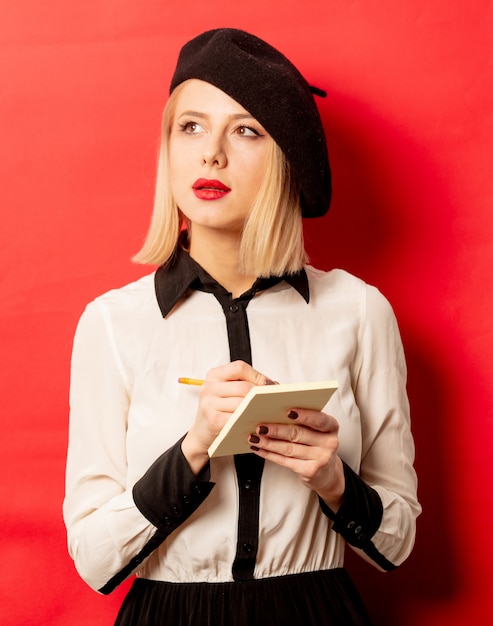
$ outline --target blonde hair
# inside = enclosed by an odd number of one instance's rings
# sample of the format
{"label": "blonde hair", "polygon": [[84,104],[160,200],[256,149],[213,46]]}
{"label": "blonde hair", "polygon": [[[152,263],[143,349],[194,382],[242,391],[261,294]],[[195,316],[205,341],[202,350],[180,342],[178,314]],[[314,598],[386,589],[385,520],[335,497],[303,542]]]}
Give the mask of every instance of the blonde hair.
{"label": "blonde hair", "polygon": [[[299,186],[292,175],[291,168],[285,156],[277,144],[272,140],[272,150],[269,156],[267,169],[258,193],[243,227],[239,252],[239,272],[259,276],[278,276],[299,271],[308,260],[304,247]],[[166,263],[175,253],[184,218],[172,195],[169,174],[168,144],[176,108],[176,102],[184,82],[173,91],[164,110],[162,121],[161,140],[158,158],[154,205],[150,226],[142,248],[133,258],[136,263],[159,265]]]}

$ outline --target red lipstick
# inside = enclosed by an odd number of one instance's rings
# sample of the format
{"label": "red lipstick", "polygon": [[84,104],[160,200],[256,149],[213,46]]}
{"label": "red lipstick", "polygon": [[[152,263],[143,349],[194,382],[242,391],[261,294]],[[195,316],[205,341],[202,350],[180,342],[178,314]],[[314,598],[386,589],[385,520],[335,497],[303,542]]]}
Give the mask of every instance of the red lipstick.
{"label": "red lipstick", "polygon": [[204,200],[215,200],[223,197],[232,190],[231,189],[218,180],[212,180],[201,178],[193,183],[193,191],[197,198]]}

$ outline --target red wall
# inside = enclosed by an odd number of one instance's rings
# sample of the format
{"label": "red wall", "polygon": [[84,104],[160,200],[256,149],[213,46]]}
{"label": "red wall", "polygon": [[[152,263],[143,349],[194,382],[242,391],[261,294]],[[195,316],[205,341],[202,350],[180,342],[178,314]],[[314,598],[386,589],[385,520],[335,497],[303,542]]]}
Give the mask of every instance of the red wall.
{"label": "red wall", "polygon": [[200,31],[219,26],[247,28],[281,48],[302,69],[308,79],[330,93],[321,106],[333,164],[335,190],[333,207],[327,218],[307,224],[307,243],[314,263],[324,268],[340,265],[379,287],[391,299],[399,318],[408,359],[421,499],[424,507],[414,554],[400,570],[387,576],[351,558],[349,564],[379,624],[411,626],[480,623],[491,613],[493,495],[490,463],[493,435],[491,391],[493,338],[491,169],[493,120],[492,3],[486,0],[371,0],[365,1],[309,0],[289,6],[285,0],[251,0],[247,5],[218,0],[206,3],[148,0],[44,0],[2,0],[0,7],[0,193],[2,212],[0,235],[0,384],[2,436],[0,440],[1,559],[0,612],[2,625],[110,625],[123,592],[100,598],[80,581],[66,552],[61,510],[67,429],[67,398],[70,350],[75,324],[86,302],[111,287],[122,285],[148,270],[131,265],[129,257],[138,249],[150,216],[160,115],[179,46]]}

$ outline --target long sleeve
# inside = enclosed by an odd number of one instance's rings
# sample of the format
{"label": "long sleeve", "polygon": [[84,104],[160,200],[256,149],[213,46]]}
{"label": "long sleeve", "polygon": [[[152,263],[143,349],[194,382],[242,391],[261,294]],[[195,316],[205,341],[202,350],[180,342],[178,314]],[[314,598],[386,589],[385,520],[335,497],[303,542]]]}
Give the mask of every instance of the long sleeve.
{"label": "long sleeve", "polygon": [[[200,391],[195,387],[176,383],[179,375],[202,377],[210,369],[228,362],[230,353],[224,310],[211,293],[194,289],[165,315],[159,307],[152,274],[124,287],[104,294],[88,306],[78,325],[73,348],[70,400],[70,427],[64,516],[68,532],[69,550],[80,574],[94,589],[107,593],[133,572],[143,578],[173,582],[231,582],[238,544],[240,511],[239,488],[250,489],[251,481],[238,479],[233,457],[214,458],[197,477],[191,471],[181,450],[181,440],[194,422]],[[399,334],[390,305],[377,290],[340,270],[325,273],[309,268],[310,302],[284,280],[259,294],[248,304],[248,323],[254,366],[279,381],[336,379],[340,387],[326,408],[340,423],[340,453],[345,465],[347,494],[334,520],[292,471],[267,462],[262,473],[258,513],[258,548],[253,576],[257,578],[343,567],[345,540],[378,566],[389,570],[403,562],[413,546],[415,519],[420,510],[416,497],[416,478],[412,466],[414,454],[406,392],[406,372]],[[169,276],[167,296],[181,297],[180,281]]]}
{"label": "long sleeve", "polygon": [[[135,487],[139,497],[140,508],[136,505],[133,492],[134,486],[128,476],[127,455],[127,419],[130,403],[130,384],[116,347],[109,318],[103,305],[97,301],[88,306],[79,323],[75,337],[72,360],[70,402],[70,422],[64,515],[68,533],[69,551],[82,578],[94,589],[108,593],[127,576],[181,523],[199,506],[212,487],[207,474],[196,477],[191,473],[181,451],[180,441],[157,460],[154,465]],[[166,524],[150,513],[151,505],[146,506],[156,480],[161,500],[158,518],[169,518]],[[188,504],[177,509],[177,502]]]}
{"label": "long sleeve", "polygon": [[403,562],[412,550],[415,537],[415,521],[421,510],[417,498],[417,481],[414,469],[414,445],[410,428],[409,405],[406,390],[406,368],[402,345],[396,321],[392,309],[383,296],[374,288],[366,286],[362,300],[362,320],[353,374],[355,399],[360,412],[362,432],[362,452],[359,472],[355,472],[345,465],[346,491],[343,504],[334,518],[334,530],[339,533],[366,558],[384,570],[389,571]]}

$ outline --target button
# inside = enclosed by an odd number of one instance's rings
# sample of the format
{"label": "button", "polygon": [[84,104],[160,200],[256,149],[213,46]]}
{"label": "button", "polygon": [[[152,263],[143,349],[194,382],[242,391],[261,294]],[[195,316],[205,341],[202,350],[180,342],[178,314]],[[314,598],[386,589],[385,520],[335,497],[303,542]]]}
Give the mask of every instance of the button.
{"label": "button", "polygon": [[254,548],[253,547],[250,543],[244,543],[242,546],[243,551],[249,554],[253,551]]}
{"label": "button", "polygon": [[250,480],[246,480],[244,484],[244,488],[247,490],[250,490],[252,487],[252,481]]}
{"label": "button", "polygon": [[238,312],[239,308],[238,305],[234,304],[232,304],[231,306],[230,304],[229,310],[234,313]]}
{"label": "button", "polygon": [[349,530],[353,528],[355,526],[355,522],[354,521],[350,521],[347,525],[347,529]]}
{"label": "button", "polygon": [[180,509],[176,505],[172,507],[173,514],[176,516],[179,516],[180,514]]}

